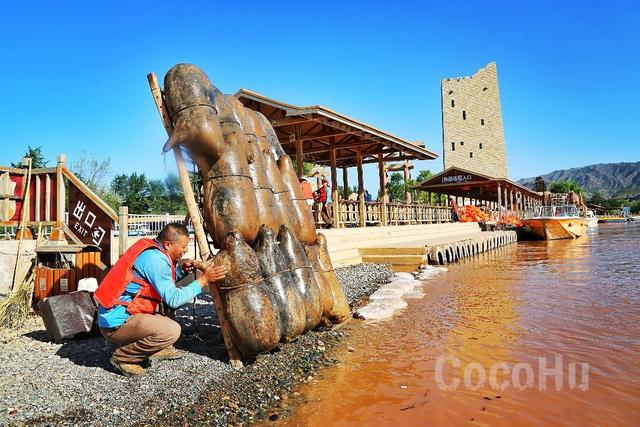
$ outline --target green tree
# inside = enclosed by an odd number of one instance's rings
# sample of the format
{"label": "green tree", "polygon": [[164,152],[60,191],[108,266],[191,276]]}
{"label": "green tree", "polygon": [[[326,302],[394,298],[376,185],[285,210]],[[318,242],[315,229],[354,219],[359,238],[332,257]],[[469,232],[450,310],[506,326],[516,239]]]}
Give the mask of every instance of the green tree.
{"label": "green tree", "polygon": [[121,199],[122,204],[128,206],[130,213],[135,213],[139,214],[148,212],[149,207],[148,200],[149,191],[148,180],[144,174],[139,174],[135,173],[128,176],[124,174],[118,175],[112,180],[111,187],[112,191]]}
{"label": "green tree", "polygon": [[572,191],[579,195],[583,195],[584,191],[574,180],[568,179],[569,180],[555,181],[551,182],[549,186],[549,190],[553,193],[568,193]]}
{"label": "green tree", "polygon": [[317,165],[313,163],[305,162],[303,162],[303,175],[306,176],[310,176],[310,175],[312,171]]}
{"label": "green tree", "polygon": [[542,177],[540,176],[539,176],[535,178],[535,191],[538,192],[545,192],[547,189],[546,183]]}
{"label": "green tree", "polygon": [[386,185],[386,190],[390,201],[403,201],[404,199],[405,186],[404,183],[404,178],[402,174],[395,172],[397,173],[392,173]]}
{"label": "green tree", "polygon": [[147,204],[148,210],[152,213],[170,213],[171,205],[167,196],[167,189],[163,181],[158,179],[153,179],[148,181],[147,186]]}
{"label": "green tree", "polygon": [[600,205],[604,202],[605,199],[599,191],[597,191],[593,193],[589,201],[589,203]]}
{"label": "green tree", "polygon": [[[420,184],[426,181],[431,178],[434,174],[429,170],[421,170],[415,180],[411,178],[406,185],[410,188]],[[415,189],[411,189],[412,196],[412,200],[424,203],[430,202],[428,199],[428,192]]]}
{"label": "green tree", "polygon": [[70,170],[93,191],[100,196],[108,189],[108,179],[113,173],[110,162],[110,158],[99,160],[93,154],[89,154],[84,150],[82,150],[79,159],[70,163]]}
{"label": "green tree", "polygon": [[[45,168],[48,162],[45,158],[41,146],[35,148],[28,146],[26,151],[23,157],[27,157],[31,158],[31,164],[32,168]],[[22,165],[22,160],[20,160],[16,163],[12,163],[11,166],[15,168],[25,168],[28,166]]]}

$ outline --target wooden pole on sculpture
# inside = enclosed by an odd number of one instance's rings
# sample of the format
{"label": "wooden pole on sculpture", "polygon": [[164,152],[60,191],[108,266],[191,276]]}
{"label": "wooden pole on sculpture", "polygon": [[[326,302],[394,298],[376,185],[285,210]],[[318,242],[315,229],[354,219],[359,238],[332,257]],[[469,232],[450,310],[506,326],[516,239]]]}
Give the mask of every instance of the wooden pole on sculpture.
{"label": "wooden pole on sculpture", "polygon": [[[199,249],[203,260],[207,260],[211,255],[202,223],[200,214],[190,182],[187,170],[180,150],[177,146],[174,150],[181,184],[187,209],[192,221]],[[221,297],[217,286],[211,286],[210,289],[216,311],[221,328],[223,337],[229,356],[231,365],[236,369],[242,368],[243,364],[241,355],[235,346],[229,331],[230,327],[224,313]],[[157,78],[154,73],[150,73],[147,77],[156,106],[159,112],[164,126],[168,135],[171,135],[173,129],[164,102],[162,93]]]}
{"label": "wooden pole on sculpture", "polygon": [[[201,216],[197,205],[184,160],[179,147],[175,147],[173,150],[176,160],[181,187],[183,191],[186,206],[194,227],[194,232],[199,249],[203,260],[207,260],[211,254],[202,223]],[[162,96],[162,92],[159,86],[157,78],[153,72],[147,75],[153,96],[167,134],[170,136],[173,130]]]}

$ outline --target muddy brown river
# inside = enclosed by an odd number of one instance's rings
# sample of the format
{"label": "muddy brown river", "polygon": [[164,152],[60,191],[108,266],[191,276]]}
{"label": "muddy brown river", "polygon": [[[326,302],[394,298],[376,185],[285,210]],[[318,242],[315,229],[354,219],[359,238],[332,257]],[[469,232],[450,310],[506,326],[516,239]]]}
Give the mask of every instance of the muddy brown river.
{"label": "muddy brown river", "polygon": [[452,425],[531,426],[640,425],[640,224],[603,224],[578,240],[517,243],[450,266],[448,271],[424,282],[424,298],[408,300],[408,307],[389,320],[373,323],[355,320],[345,327],[350,336],[337,351],[338,364],[325,369],[311,382],[300,389],[301,396],[293,415],[280,421],[284,425]]}

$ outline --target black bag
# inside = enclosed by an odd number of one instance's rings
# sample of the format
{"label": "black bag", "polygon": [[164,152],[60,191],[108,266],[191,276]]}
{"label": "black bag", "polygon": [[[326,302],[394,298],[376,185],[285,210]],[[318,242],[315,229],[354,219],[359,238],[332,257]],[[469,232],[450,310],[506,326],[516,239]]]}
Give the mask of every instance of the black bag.
{"label": "black bag", "polygon": [[40,314],[43,320],[48,336],[56,343],[60,343],[70,340],[89,336],[95,330],[94,326],[97,315],[97,309],[91,293],[84,291],[79,291],[66,294],[50,297],[43,300],[40,304]]}

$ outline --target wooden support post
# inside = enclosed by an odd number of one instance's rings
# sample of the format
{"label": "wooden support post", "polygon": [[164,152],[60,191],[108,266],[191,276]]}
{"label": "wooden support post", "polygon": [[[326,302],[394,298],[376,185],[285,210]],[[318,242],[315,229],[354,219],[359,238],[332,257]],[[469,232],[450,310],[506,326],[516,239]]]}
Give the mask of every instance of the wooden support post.
{"label": "wooden support post", "polygon": [[505,210],[508,210],[508,191],[506,187],[505,186],[504,193],[504,197],[503,199],[505,207]]}
{"label": "wooden support post", "polygon": [[51,221],[51,179],[49,174],[45,174],[45,211],[44,220],[48,222],[49,221]]}
{"label": "wooden support post", "polygon": [[128,246],[128,206],[120,206],[118,215],[119,225],[119,243],[118,254],[120,258],[126,250]]}
{"label": "wooden support post", "polygon": [[34,221],[38,222],[41,221],[41,180],[39,175],[35,175],[35,206]]}
{"label": "wooden support post", "polygon": [[[189,179],[187,170],[179,147],[174,147],[174,153],[178,168],[179,175],[187,210],[190,215],[194,228],[197,243],[203,260],[210,258],[211,254],[202,223],[201,217]],[[241,354],[235,346],[229,331],[230,327],[224,313],[222,300],[217,286],[209,286],[220,325],[223,337],[229,356],[232,367],[238,369],[243,366]],[[161,90],[155,73],[150,73],[147,77],[154,101],[168,135],[173,132],[173,127],[164,103],[163,94]]]}
{"label": "wooden support post", "polygon": [[296,140],[295,142],[296,152],[296,156],[297,170],[298,178],[302,177],[304,173],[303,172],[304,168],[303,167],[304,158],[303,147],[303,141],[301,140]]}
{"label": "wooden support post", "polygon": [[405,194],[405,202],[407,203],[411,203],[412,201],[411,194],[407,185],[409,185],[407,183],[410,178],[409,169],[409,165],[407,160],[406,159],[404,163],[403,174],[404,178]]}
{"label": "wooden support post", "polygon": [[514,197],[513,190],[509,190],[510,202],[510,209],[508,210],[515,210],[514,207]]}
{"label": "wooden support post", "polygon": [[379,179],[380,191],[381,213],[381,225],[385,227],[388,223],[388,199],[386,187],[386,168],[384,162],[384,158],[383,154],[378,154],[378,165]]}
{"label": "wooden support post", "polygon": [[63,154],[59,155],[57,160],[56,175],[56,221],[61,224],[64,223],[65,217],[66,204],[65,193],[65,188],[62,170],[65,165],[66,159],[66,155]]}
{"label": "wooden support post", "polygon": [[331,182],[332,213],[333,219],[333,224],[335,228],[340,228],[340,220],[339,216],[340,208],[340,201],[339,192],[337,186],[337,175],[336,154],[336,150],[334,145],[332,144],[330,151]]}
{"label": "wooden support post", "polygon": [[498,198],[497,202],[498,206],[498,211],[499,215],[501,213],[502,203],[502,191],[501,186],[498,182],[497,188],[497,192]]}
{"label": "wooden support post", "polygon": [[364,197],[364,186],[363,175],[362,154],[360,148],[357,148],[356,154],[357,162],[358,186],[359,215],[359,226],[363,228],[366,224],[366,215]]}
{"label": "wooden support post", "polygon": [[349,196],[349,189],[348,172],[348,168],[345,166],[342,167],[343,173],[343,198],[344,200],[348,200]]}

